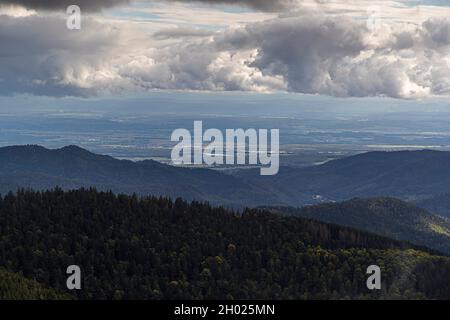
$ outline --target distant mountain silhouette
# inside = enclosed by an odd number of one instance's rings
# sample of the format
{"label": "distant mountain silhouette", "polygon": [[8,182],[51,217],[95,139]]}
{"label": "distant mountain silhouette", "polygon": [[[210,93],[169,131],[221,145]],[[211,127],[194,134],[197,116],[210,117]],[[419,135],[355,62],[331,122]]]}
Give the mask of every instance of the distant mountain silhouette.
{"label": "distant mountain silhouette", "polygon": [[58,186],[64,189],[70,189],[82,187],[95,187],[100,190],[110,190],[129,194],[134,193],[142,195],[159,195],[209,201],[213,204],[220,204],[232,206],[265,204],[277,203],[277,199],[264,189],[246,183],[235,177],[212,170],[207,169],[174,167],[149,160],[138,162],[116,159],[109,156],[98,155],[76,146],[69,146],[59,149],[51,150],[40,146],[29,145],[5,147],[0,148],[0,192],[4,193],[22,188],[30,188],[38,190],[51,189]]}
{"label": "distant mountain silhouette", "polygon": [[440,194],[429,198],[423,199],[418,200],[414,202],[417,206],[427,209],[429,211],[434,213],[445,217],[450,218],[450,193],[443,193],[445,194]]}
{"label": "distant mountain silhouette", "polygon": [[252,170],[243,170],[235,174],[248,182],[264,186],[268,189],[275,190],[297,205],[312,204],[319,202],[333,200],[344,200],[356,197],[369,197],[384,196],[395,197],[410,200],[429,197],[441,193],[450,192],[450,152],[444,152],[427,150],[419,151],[381,152],[371,152],[331,161],[321,165],[305,168],[295,168],[281,167],[278,175],[271,177],[261,177]]}
{"label": "distant mountain silhouette", "polygon": [[336,224],[375,233],[384,236],[399,240],[408,241],[415,244],[429,247],[450,254],[450,219],[442,217],[432,214],[425,210],[400,200],[391,198],[380,198],[362,199],[356,198],[351,200],[339,203],[328,203],[297,208],[287,207],[274,208],[274,210],[287,214],[309,218],[324,222]]}
{"label": "distant mountain silhouette", "polygon": [[282,167],[278,175],[272,176],[260,176],[259,169],[236,170],[232,175],[209,169],[175,167],[148,160],[137,162],[116,159],[109,156],[98,155],[76,146],[68,146],[60,149],[50,150],[39,146],[29,145],[0,148],[0,192],[3,193],[23,187],[27,187],[39,190],[52,188],[59,186],[64,189],[70,189],[82,187],[95,187],[101,190],[110,190],[129,194],[134,193],[141,195],[159,195],[209,201],[213,204],[237,207],[252,206],[298,206],[325,202],[346,200],[356,197],[373,197],[384,196],[400,198],[406,200],[415,200],[427,198],[444,193],[450,193],[450,152],[431,151],[371,152],[331,161],[321,165],[305,168]]}

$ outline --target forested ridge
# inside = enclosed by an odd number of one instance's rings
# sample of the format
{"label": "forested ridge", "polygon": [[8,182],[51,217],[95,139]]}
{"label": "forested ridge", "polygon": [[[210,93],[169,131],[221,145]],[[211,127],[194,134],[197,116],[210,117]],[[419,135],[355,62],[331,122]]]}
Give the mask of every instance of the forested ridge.
{"label": "forested ridge", "polygon": [[[188,203],[180,199],[173,201],[165,198],[129,196],[83,189],[71,191],[56,190],[40,192],[22,190],[0,197],[0,266],[11,272],[20,272],[27,278],[79,299],[307,299],[424,298],[441,299],[450,298],[450,259],[425,248],[344,227],[296,217],[287,217],[260,210],[249,210],[239,213],[197,202]],[[366,268],[373,264],[380,265],[382,272],[382,291],[369,291],[366,286]],[[82,289],[73,291],[66,290],[66,267],[73,264],[80,265],[82,272]]]}
{"label": "forested ridge", "polygon": [[356,198],[346,201],[335,203],[325,203],[317,205],[305,206],[300,208],[284,207],[271,208],[269,209],[292,215],[314,219],[329,223],[335,223],[341,225],[379,234],[394,239],[407,241],[435,249],[445,253],[450,254],[450,219],[448,218],[436,215],[414,205],[395,198],[381,197],[376,198]]}

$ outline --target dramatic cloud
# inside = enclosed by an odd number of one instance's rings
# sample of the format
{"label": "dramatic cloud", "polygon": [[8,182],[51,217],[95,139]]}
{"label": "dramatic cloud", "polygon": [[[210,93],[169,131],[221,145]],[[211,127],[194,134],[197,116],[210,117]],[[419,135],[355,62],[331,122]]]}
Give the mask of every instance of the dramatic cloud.
{"label": "dramatic cloud", "polygon": [[396,22],[381,25],[372,30],[364,20],[301,12],[281,15],[275,19],[235,26],[217,32],[201,30],[193,27],[172,27],[150,33],[140,24],[115,23],[111,21],[85,17],[81,31],[71,31],[64,28],[64,17],[34,15],[15,18],[5,15],[0,20],[0,94],[27,93],[42,95],[62,96],[66,95],[87,96],[125,91],[161,89],[188,90],[232,90],[266,92],[285,91],[346,97],[388,96],[399,98],[420,98],[432,95],[450,95],[450,20],[442,18],[427,19],[422,25]]}
{"label": "dramatic cloud", "polygon": [[15,5],[20,6],[31,9],[36,9],[53,10],[64,11],[69,6],[75,4],[80,6],[83,10],[90,11],[95,11],[101,9],[129,3],[129,0],[0,0],[0,5]]}
{"label": "dramatic cloud", "polygon": [[398,24],[380,26],[380,30],[369,30],[366,23],[348,19],[333,19],[317,16],[296,16],[275,19],[264,23],[255,23],[236,31],[226,33],[216,41],[225,48],[242,49],[257,48],[259,54],[248,64],[268,76],[280,76],[287,82],[289,91],[308,93],[316,93],[337,96],[375,96],[382,95],[400,98],[418,98],[430,95],[450,94],[449,80],[450,76],[449,71],[450,20],[446,19],[432,19],[427,21],[420,27]]}
{"label": "dramatic cloud", "polygon": [[40,17],[36,15],[24,18],[17,18],[6,16],[0,16],[0,94],[26,93],[56,96],[73,95],[88,96],[107,88],[113,91],[119,90],[122,84],[110,67],[115,54],[121,50],[122,33],[115,28],[107,25],[100,24],[86,18],[83,23],[85,28],[91,32],[72,32],[64,27],[64,19],[53,17]]}
{"label": "dramatic cloud", "polygon": [[[40,1],[32,0],[0,0],[0,5],[16,5],[32,9],[57,10],[63,10],[69,6],[75,4],[79,6],[84,10],[90,11],[94,11],[102,9],[131,3],[134,0],[38,0]],[[250,7],[260,10],[267,11],[277,11],[285,9],[298,2],[295,0],[160,0],[158,1],[181,2],[201,2],[211,4],[226,4]],[[154,0],[146,0],[152,2]]]}
{"label": "dramatic cloud", "polygon": [[370,31],[365,22],[359,22],[349,18],[328,18],[323,16],[305,15],[300,14],[247,25],[241,28],[232,28],[209,39],[195,44],[172,46],[153,58],[154,66],[163,70],[168,77],[152,83],[154,87],[177,89],[274,91],[283,90],[294,92],[331,95],[344,97],[387,96],[399,98],[419,98],[433,94],[449,94],[448,53],[448,35],[449,21],[444,19],[426,21],[422,28],[410,26],[385,26],[377,32]]}

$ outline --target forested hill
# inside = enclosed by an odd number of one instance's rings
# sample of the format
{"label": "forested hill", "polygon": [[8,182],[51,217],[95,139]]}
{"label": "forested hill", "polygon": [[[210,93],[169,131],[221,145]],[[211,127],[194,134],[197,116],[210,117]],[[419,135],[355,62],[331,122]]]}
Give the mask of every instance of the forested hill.
{"label": "forested hill", "polygon": [[389,237],[395,239],[409,241],[416,244],[426,246],[450,254],[450,219],[432,214],[424,209],[397,199],[389,198],[376,198],[364,199],[356,198],[351,200],[337,203],[327,203],[299,208],[281,207],[275,209],[278,211],[297,216],[316,219],[317,220],[351,227]]}
{"label": "forested hill", "polygon": [[[223,298],[227,299],[386,298],[450,298],[450,259],[406,243],[347,228],[296,217],[286,217],[258,210],[247,210],[240,214],[196,202],[188,203],[179,199],[173,202],[164,198],[143,198],[86,190],[68,191],[57,190],[45,192],[20,191],[0,198],[0,265],[9,271],[20,272],[25,276],[61,292],[67,292],[65,271],[68,265],[80,265],[82,272],[82,290],[71,293],[77,298],[154,299],[210,299]],[[369,291],[366,286],[366,268],[374,263],[382,268],[382,291]]]}

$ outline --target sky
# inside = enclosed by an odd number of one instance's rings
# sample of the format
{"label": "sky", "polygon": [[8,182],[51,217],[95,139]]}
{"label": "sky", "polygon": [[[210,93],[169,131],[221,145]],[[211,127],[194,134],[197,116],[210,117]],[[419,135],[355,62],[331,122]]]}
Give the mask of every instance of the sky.
{"label": "sky", "polygon": [[[337,99],[385,97],[394,99],[418,101],[446,97],[450,95],[450,18],[450,1],[388,0],[369,1],[319,0],[225,0],[180,1],[166,0],[157,1],[108,0],[0,0],[0,96],[10,104],[23,100],[22,96],[59,98],[70,97],[92,99],[158,91],[197,92],[218,92],[287,93],[326,96]],[[66,26],[66,7],[71,4],[79,5],[82,12],[81,30],[69,30]]]}

